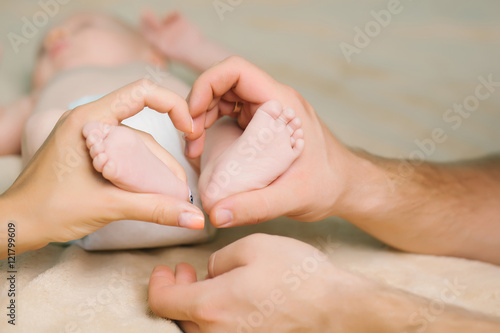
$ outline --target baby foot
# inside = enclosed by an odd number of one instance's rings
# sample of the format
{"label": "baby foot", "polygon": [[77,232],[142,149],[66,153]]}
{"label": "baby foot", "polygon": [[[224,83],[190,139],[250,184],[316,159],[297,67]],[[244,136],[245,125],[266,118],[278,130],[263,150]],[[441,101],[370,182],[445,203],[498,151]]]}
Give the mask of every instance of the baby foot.
{"label": "baby foot", "polygon": [[300,120],[292,108],[283,108],[278,101],[269,101],[261,106],[257,111],[241,136],[217,157],[210,159],[204,169],[199,182],[200,193],[204,207],[209,211],[217,201],[234,194],[264,188],[284,173],[300,154],[304,147],[303,133]]}
{"label": "baby foot", "polygon": [[128,191],[150,193],[157,193],[169,195],[184,200],[189,199],[190,193],[187,185],[185,172],[175,159],[150,136],[143,136],[137,132],[125,126],[113,126],[96,122],[92,122],[85,125],[83,131],[90,154],[93,160],[94,168],[110,181],[118,187]]}
{"label": "baby foot", "polygon": [[196,51],[198,46],[205,40],[201,30],[183,16],[180,12],[174,11],[165,16],[164,20],[160,20],[153,11],[145,11],[142,16],[142,30],[146,38],[169,58],[177,61],[181,61],[190,56],[193,51]]}

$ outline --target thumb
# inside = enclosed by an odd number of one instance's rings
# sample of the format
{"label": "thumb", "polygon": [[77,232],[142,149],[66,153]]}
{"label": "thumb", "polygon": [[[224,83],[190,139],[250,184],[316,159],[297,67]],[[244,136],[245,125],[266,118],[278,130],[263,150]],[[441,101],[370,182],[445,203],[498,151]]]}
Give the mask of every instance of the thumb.
{"label": "thumb", "polygon": [[238,226],[261,223],[275,218],[281,216],[287,215],[290,210],[290,205],[293,201],[291,197],[291,191],[283,191],[278,185],[272,185],[262,189],[248,192],[244,192],[233,195],[218,202],[212,209],[210,213],[210,219],[213,225],[219,228]]}
{"label": "thumb", "polygon": [[184,227],[191,229],[203,229],[204,225],[204,216],[200,209],[188,202],[165,195],[159,194],[135,193],[117,189],[117,194],[115,198],[113,206],[117,212],[118,218],[112,217],[116,220],[120,220],[127,219],[145,221],[163,225]]}

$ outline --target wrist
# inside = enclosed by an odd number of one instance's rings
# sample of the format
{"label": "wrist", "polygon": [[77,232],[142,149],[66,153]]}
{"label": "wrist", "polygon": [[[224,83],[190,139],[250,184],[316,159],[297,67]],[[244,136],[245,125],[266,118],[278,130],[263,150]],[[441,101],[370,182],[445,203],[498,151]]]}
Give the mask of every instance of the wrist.
{"label": "wrist", "polygon": [[334,268],[330,281],[329,288],[325,298],[325,308],[329,315],[325,320],[332,331],[357,333],[368,332],[405,332],[408,327],[409,317],[421,304],[418,297],[386,286],[351,272]]}
{"label": "wrist", "polygon": [[377,158],[363,151],[348,150],[342,169],[343,179],[340,192],[337,199],[332,207],[331,215],[337,215],[347,220],[354,221],[362,220],[366,217],[372,216],[382,210],[386,209],[390,195],[394,188],[393,180],[389,173],[378,163]]}
{"label": "wrist", "polygon": [[[349,272],[336,270],[332,275],[330,286],[327,294],[331,301],[325,304],[329,314],[328,321],[329,327],[341,332],[390,332],[451,332],[462,333],[475,331],[480,332],[498,332],[500,327],[500,319],[477,313],[461,308],[446,304],[442,299],[438,301],[424,298],[395,288],[390,287]],[[437,311],[435,305],[440,306]]]}
{"label": "wrist", "polygon": [[20,201],[4,195],[0,195],[0,243],[1,248],[0,253],[0,260],[14,253],[17,255],[24,252],[38,249],[46,246],[49,242],[44,236],[43,230],[36,224],[36,220],[29,217],[29,207],[24,207],[23,203],[19,204]]}
{"label": "wrist", "polygon": [[429,308],[430,301],[415,295],[380,283],[344,270],[344,274],[337,278],[343,280],[337,282],[337,289],[335,295],[337,308],[330,309],[335,315],[331,322],[339,332],[351,332],[355,333],[372,332],[415,332],[423,328],[419,326],[422,311]]}

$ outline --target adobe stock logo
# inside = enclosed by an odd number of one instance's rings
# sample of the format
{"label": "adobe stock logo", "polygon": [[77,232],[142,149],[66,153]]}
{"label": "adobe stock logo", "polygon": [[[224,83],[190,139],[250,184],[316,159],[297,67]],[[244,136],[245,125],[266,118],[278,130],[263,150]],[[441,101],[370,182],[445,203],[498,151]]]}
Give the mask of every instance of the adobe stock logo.
{"label": "adobe stock logo", "polygon": [[231,12],[243,2],[243,0],[214,0],[212,4],[221,22],[224,21],[226,12]]}
{"label": "adobe stock logo", "polygon": [[374,19],[369,21],[365,24],[363,29],[357,26],[356,25],[353,29],[355,33],[352,44],[344,42],[340,43],[339,46],[344,56],[348,63],[351,63],[354,54],[359,54],[364,49],[369,46],[374,39],[380,35],[384,28],[388,27],[392,21],[393,17],[403,11],[403,7],[400,0],[389,0],[387,4],[387,9],[382,9],[378,11],[372,10],[369,15]]}
{"label": "adobe stock logo", "polygon": [[455,103],[442,114],[442,119],[447,126],[442,127],[438,126],[431,129],[430,134],[427,138],[420,139],[415,139],[414,142],[417,148],[410,152],[407,159],[402,159],[398,166],[398,174],[402,177],[409,177],[413,175],[415,168],[423,163],[429,157],[435,153],[439,145],[447,141],[449,137],[450,129],[456,131],[461,127],[463,122],[480,109],[481,102],[485,101],[491,97],[500,87],[500,81],[495,81],[492,74],[485,76],[482,75],[478,77],[478,83],[475,87],[474,92],[466,96],[461,103]]}
{"label": "adobe stock logo", "polygon": [[13,32],[8,32],[7,37],[15,54],[18,54],[21,46],[27,44],[37,36],[41,29],[45,27],[49,23],[50,19],[54,17],[59,13],[61,5],[66,5],[72,0],[41,0],[37,2],[41,10],[36,11],[31,18],[31,20],[24,16],[21,19],[23,24],[21,28],[20,34]]}

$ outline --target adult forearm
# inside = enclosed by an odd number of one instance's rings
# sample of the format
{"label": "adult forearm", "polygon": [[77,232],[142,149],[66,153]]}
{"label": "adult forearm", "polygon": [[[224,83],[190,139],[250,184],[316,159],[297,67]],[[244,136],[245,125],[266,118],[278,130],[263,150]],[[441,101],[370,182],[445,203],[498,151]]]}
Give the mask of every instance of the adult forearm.
{"label": "adult forearm", "polygon": [[476,332],[487,333],[500,331],[500,322],[498,318],[488,316],[451,305],[445,302],[446,293],[441,295],[440,299],[427,299],[403,291],[373,283],[368,283],[363,298],[357,303],[363,305],[360,307],[352,306],[352,311],[357,313],[352,316],[353,320],[346,322],[346,332],[364,332],[368,331],[394,333],[436,333],[446,332],[461,333]]}
{"label": "adult forearm", "polygon": [[500,196],[500,158],[492,157],[481,160],[450,164],[425,163],[379,158],[363,152],[357,152],[361,167],[351,175],[350,189],[346,193],[342,201],[342,208],[337,213],[376,237],[393,246],[408,251],[465,257],[500,264],[500,207],[498,203]]}

